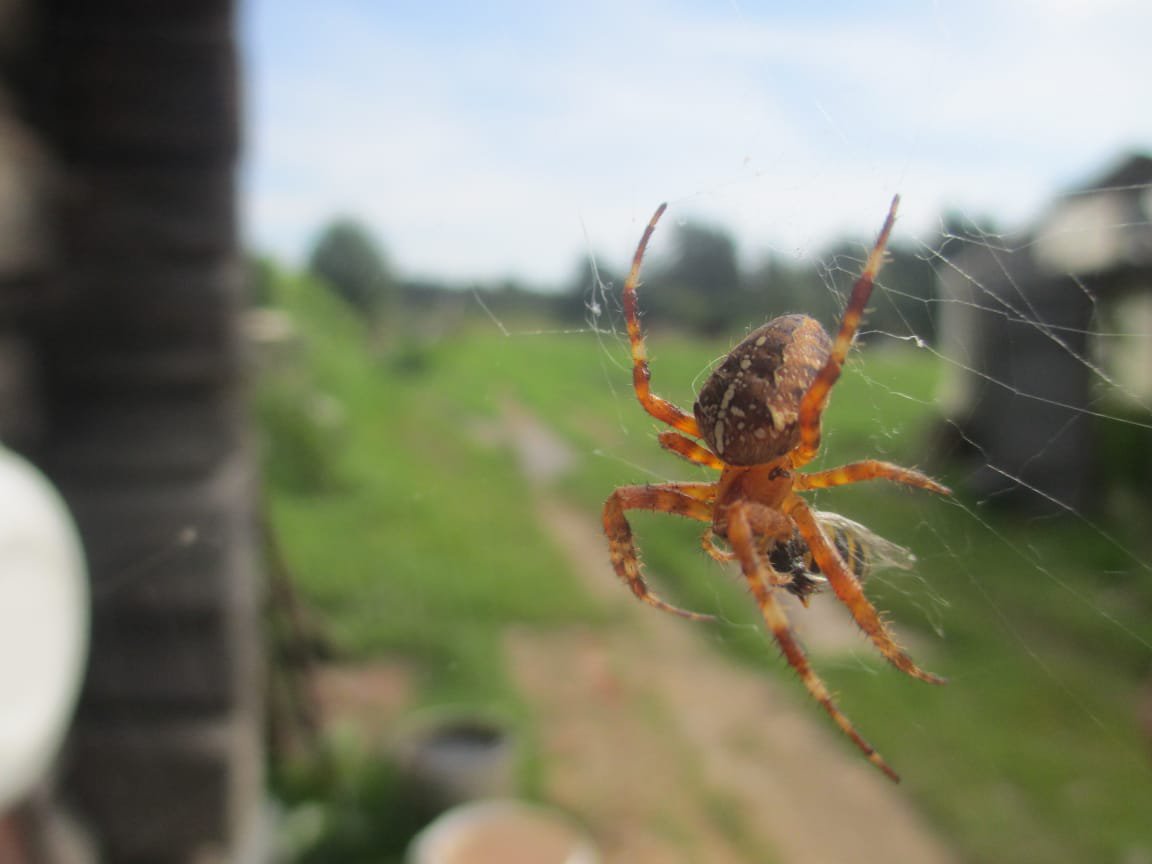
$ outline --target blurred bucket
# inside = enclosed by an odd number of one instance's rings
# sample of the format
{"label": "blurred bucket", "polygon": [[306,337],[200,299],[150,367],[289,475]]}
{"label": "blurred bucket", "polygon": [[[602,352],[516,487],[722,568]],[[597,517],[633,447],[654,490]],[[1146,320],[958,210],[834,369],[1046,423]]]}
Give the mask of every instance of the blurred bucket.
{"label": "blurred bucket", "polygon": [[511,796],[515,790],[518,755],[515,739],[504,724],[489,718],[472,715],[439,715],[416,724],[403,735],[397,747],[399,767],[413,797],[433,815],[460,804],[478,799]]}

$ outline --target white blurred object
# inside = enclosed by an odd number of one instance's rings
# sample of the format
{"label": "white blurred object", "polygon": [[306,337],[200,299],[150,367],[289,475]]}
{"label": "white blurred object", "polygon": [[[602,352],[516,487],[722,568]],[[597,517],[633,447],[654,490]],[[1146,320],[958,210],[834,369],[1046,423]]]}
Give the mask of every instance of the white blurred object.
{"label": "white blurred object", "polygon": [[417,835],[407,851],[407,864],[598,864],[601,859],[590,838],[561,813],[546,807],[508,799],[491,799],[468,803],[445,812]]}
{"label": "white blurred object", "polygon": [[44,777],[56,755],[69,724],[83,677],[88,641],[89,620],[87,575],[78,534],[62,501],[47,479],[26,461],[0,447],[0,814],[24,797]]}

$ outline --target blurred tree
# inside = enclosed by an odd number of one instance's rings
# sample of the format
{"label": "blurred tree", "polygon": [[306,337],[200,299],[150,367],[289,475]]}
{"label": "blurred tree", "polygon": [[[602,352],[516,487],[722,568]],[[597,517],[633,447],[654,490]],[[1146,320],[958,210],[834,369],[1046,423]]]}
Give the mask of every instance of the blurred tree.
{"label": "blurred tree", "polygon": [[934,267],[929,252],[916,250],[897,244],[889,246],[889,258],[881,274],[881,284],[886,290],[879,292],[884,299],[874,302],[877,319],[874,327],[899,337],[910,335],[935,345],[937,333],[936,309],[937,283]]}
{"label": "blurred tree", "polygon": [[[936,332],[933,301],[935,297],[935,274],[928,252],[921,253],[898,244],[889,244],[885,262],[880,274],[877,286],[868,305],[862,329],[866,332],[881,333],[896,338],[916,337],[932,344]],[[839,241],[821,255],[823,263],[819,272],[813,275],[820,282],[812,286],[808,307],[801,310],[821,321],[831,333],[839,324],[842,311],[852,287],[862,271],[868,247],[864,242]]]}
{"label": "blurred tree", "polygon": [[733,238],[723,229],[689,222],[678,226],[673,242],[674,248],[672,261],[656,269],[651,281],[660,283],[659,290],[650,292],[643,305],[654,320],[673,320],[707,336],[718,335],[736,326],[743,299],[742,281]]}
{"label": "blurred tree", "polygon": [[394,290],[393,281],[384,257],[376,243],[366,229],[356,221],[348,218],[341,218],[330,223],[321,232],[309,257],[307,268],[309,272],[327,284],[348,303],[370,319],[377,319],[390,301]]}
{"label": "blurred tree", "polygon": [[580,258],[557,300],[556,309],[560,318],[566,322],[599,325],[607,301],[609,308],[615,308],[623,285],[623,276],[606,269],[592,254],[588,253]]}
{"label": "blurred tree", "polygon": [[810,267],[802,268],[779,256],[769,255],[744,275],[745,311],[741,316],[749,327],[755,327],[777,316],[799,312],[810,314],[811,298],[805,295],[811,290]]}
{"label": "blurred tree", "polygon": [[745,275],[745,301],[742,322],[749,330],[780,315],[799,313],[815,318],[827,329],[836,326],[842,305],[831,286],[838,285],[837,270],[840,263],[832,251],[818,261],[792,259],[779,256],[769,256]]}

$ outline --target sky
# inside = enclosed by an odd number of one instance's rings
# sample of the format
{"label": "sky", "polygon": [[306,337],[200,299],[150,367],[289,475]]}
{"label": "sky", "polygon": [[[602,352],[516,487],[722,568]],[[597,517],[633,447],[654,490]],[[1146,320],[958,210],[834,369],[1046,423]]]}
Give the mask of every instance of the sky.
{"label": "sky", "polygon": [[586,253],[611,271],[624,271],[643,226],[658,202],[669,201],[668,220],[708,222],[731,230],[748,264],[767,254],[808,260],[841,234],[871,239],[896,192],[903,196],[897,241],[930,243],[947,208],[1013,228],[1028,224],[1059,192],[1096,177],[1125,153],[1152,150],[1152,118],[1146,89],[1152,80],[1152,3],[1142,0],[878,0],[868,3],[729,0],[590,0],[578,3],[249,0],[242,5],[248,139],[243,178],[246,239],[250,246],[295,264],[303,261],[320,227],[335,216],[355,216],[373,232],[401,277],[468,283],[514,279],[548,288],[565,285]]}

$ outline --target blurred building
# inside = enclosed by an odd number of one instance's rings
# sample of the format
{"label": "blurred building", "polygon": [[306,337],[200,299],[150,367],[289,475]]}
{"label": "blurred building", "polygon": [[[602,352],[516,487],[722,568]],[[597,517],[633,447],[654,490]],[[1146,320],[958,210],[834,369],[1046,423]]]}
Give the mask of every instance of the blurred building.
{"label": "blurred building", "polygon": [[[79,710],[57,774],[38,795],[37,813],[49,823],[53,809],[69,810],[104,862],[238,861],[258,846],[263,801],[262,674],[253,466],[240,389],[240,344],[236,327],[241,293],[234,183],[241,138],[234,11],[232,0],[4,0],[0,13],[0,436],[46,471],[67,499],[82,531],[92,576],[93,622],[90,662]],[[33,841],[28,854],[54,860]]]}
{"label": "blurred building", "polygon": [[[941,350],[949,362],[940,393],[952,452],[966,453],[970,460],[969,491],[983,497],[1032,510],[1080,509],[1098,502],[1103,459],[1125,455],[1110,452],[1098,419],[1106,416],[1122,424],[1130,416],[1147,425],[1152,391],[1152,158],[1139,155],[1124,159],[1099,178],[1058,198],[1027,231],[1012,235],[975,237],[947,250],[938,270]],[[1137,458],[1131,462],[1145,488],[1152,474]]]}

